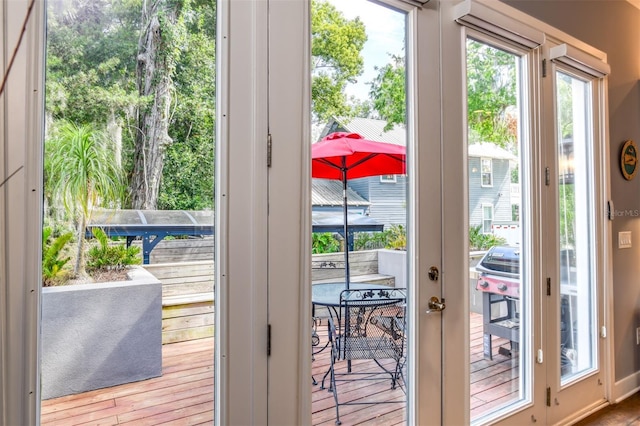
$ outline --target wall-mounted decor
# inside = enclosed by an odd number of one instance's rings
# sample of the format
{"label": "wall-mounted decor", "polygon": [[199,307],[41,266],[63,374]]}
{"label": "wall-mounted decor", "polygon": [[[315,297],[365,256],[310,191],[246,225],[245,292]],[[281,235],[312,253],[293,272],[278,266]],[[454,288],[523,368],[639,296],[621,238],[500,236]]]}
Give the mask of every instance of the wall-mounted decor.
{"label": "wall-mounted decor", "polygon": [[638,155],[636,144],[631,140],[626,140],[622,148],[621,157],[621,170],[623,175],[625,179],[629,180],[633,179],[637,171],[637,167]]}

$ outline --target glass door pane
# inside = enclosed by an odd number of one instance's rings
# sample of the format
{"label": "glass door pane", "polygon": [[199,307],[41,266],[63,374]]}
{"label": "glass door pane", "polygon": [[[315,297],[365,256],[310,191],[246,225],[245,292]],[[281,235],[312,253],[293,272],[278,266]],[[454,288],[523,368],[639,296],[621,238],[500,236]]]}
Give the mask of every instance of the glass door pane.
{"label": "glass door pane", "polygon": [[468,143],[468,180],[470,284],[470,417],[472,422],[483,423],[498,415],[503,415],[517,404],[530,398],[531,391],[530,360],[530,282],[528,276],[528,242],[525,236],[526,217],[530,208],[522,194],[527,194],[527,164],[522,154],[528,144],[523,129],[524,104],[523,72],[525,60],[519,55],[469,37],[466,43]]}
{"label": "glass door pane", "polygon": [[46,126],[44,146],[43,285],[41,296],[41,424],[119,423],[212,423],[214,418],[214,186],[216,0],[180,5],[151,2],[51,0],[47,2],[46,73]]}
{"label": "glass door pane", "polygon": [[[407,369],[405,326],[407,298],[407,183],[409,178],[406,172],[407,123],[406,66],[406,13],[365,0],[351,1],[331,0],[311,2],[312,84],[312,168],[312,263],[311,267],[312,293],[312,424],[325,424],[340,420],[344,424],[383,422],[387,425],[406,421]],[[365,149],[374,154],[360,162],[358,152],[342,156],[332,149],[338,144],[347,143],[357,151]],[[364,139],[381,145],[364,147]],[[398,156],[385,154],[389,149],[402,153]],[[376,301],[364,306],[368,298]],[[340,171],[345,166],[346,178]]]}
{"label": "glass door pane", "polygon": [[592,169],[592,118],[590,83],[557,70],[556,78],[557,161],[558,165],[558,215],[559,233],[558,260],[560,275],[560,351],[561,381],[563,385],[591,371],[596,365],[597,328],[595,324],[596,307],[594,299],[595,284],[593,266],[596,262],[593,246],[593,194]]}

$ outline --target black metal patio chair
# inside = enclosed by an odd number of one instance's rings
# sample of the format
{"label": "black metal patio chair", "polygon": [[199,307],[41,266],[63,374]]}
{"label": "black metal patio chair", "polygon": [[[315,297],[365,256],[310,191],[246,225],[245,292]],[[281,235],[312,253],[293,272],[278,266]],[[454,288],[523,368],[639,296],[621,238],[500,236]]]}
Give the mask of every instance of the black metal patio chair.
{"label": "black metal patio chair", "polygon": [[[362,400],[339,402],[339,383],[356,380],[372,380],[379,381],[385,377],[390,378],[391,389],[401,388],[405,392],[403,369],[405,362],[405,331],[406,289],[393,288],[387,289],[352,289],[342,291],[340,297],[340,308],[328,318],[328,331],[331,350],[331,361],[330,368],[323,378],[321,389],[325,389],[325,380],[329,377],[330,389],[333,393],[336,407],[336,424],[340,425],[339,406],[347,405],[376,404],[380,402]],[[373,360],[381,371],[355,371],[351,364],[351,360]],[[346,361],[346,369],[338,370],[337,366],[340,361]],[[388,402],[401,403],[405,402],[396,400]]]}

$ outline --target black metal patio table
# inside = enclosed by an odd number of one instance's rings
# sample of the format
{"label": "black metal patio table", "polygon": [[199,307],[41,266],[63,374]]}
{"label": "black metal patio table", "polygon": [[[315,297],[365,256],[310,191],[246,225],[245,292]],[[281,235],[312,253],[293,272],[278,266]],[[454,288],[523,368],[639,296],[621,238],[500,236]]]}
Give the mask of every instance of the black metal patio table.
{"label": "black metal patio table", "polygon": [[[344,282],[334,282],[330,283],[321,283],[312,285],[312,302],[313,306],[322,306],[334,308],[334,309],[340,306],[340,293],[347,288],[346,287]],[[350,289],[358,290],[367,289],[387,289],[391,290],[395,288],[387,285],[368,283],[355,283],[351,282],[349,286]]]}
{"label": "black metal patio table", "polygon": [[[312,315],[313,319],[312,340],[312,346],[316,347],[321,345],[316,329],[317,325],[316,308],[323,307],[327,309],[328,313],[335,319],[340,318],[340,296],[343,290],[346,290],[345,282],[334,282],[330,283],[320,283],[312,285]],[[350,290],[396,290],[396,288],[388,285],[368,283],[355,283],[351,282],[349,286]],[[328,341],[318,349],[311,350],[314,356],[327,348],[330,342]],[[351,371],[351,361],[348,361],[348,371]],[[316,384],[315,378],[312,383]],[[371,299],[375,301],[375,296]]]}

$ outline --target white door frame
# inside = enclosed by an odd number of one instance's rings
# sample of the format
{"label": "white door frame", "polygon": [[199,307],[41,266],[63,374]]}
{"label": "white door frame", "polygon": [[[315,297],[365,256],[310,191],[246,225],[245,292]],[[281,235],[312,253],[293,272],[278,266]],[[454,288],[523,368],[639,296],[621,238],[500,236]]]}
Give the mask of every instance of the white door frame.
{"label": "white door frame", "polygon": [[216,269],[216,349],[215,353],[216,409],[216,424],[267,424],[267,303],[267,214],[267,170],[266,163],[268,123],[268,71],[267,67],[268,47],[268,2],[264,0],[256,1],[239,1],[221,0],[218,4],[217,77],[218,97],[217,101],[216,186],[216,246],[218,255]]}
{"label": "white door frame", "polygon": [[[11,55],[15,54],[15,60],[9,73],[4,91],[0,96],[0,182],[6,181],[0,191],[0,424],[38,424],[40,416],[39,373],[39,329],[41,276],[42,216],[42,139],[44,123],[44,2],[35,1],[29,17],[29,1],[5,1],[0,4],[0,26],[2,33],[0,37],[3,53],[0,57],[0,67],[3,78],[11,59]],[[24,37],[21,36],[22,25],[26,22]]]}

